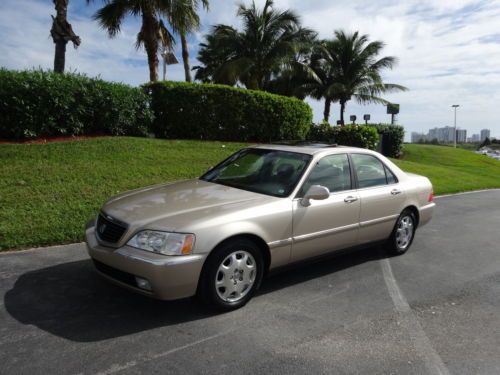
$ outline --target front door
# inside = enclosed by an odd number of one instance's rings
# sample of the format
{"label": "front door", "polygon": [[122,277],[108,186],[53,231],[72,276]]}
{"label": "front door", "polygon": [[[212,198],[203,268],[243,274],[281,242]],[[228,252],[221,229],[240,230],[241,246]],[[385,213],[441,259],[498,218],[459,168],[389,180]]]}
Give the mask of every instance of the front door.
{"label": "front door", "polygon": [[[300,260],[330,252],[335,250],[357,245],[358,235],[360,204],[359,196],[353,186],[347,154],[337,154],[323,157],[316,164],[307,178],[293,204],[293,228],[292,261]],[[330,191],[330,197],[324,200],[311,200],[309,206],[303,206],[300,199],[311,185],[319,185],[327,187]]]}

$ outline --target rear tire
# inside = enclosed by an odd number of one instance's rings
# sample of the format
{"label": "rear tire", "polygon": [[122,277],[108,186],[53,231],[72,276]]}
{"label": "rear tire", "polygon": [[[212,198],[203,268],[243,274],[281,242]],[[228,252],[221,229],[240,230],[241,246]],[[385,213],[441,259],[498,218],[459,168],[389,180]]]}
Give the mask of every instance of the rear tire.
{"label": "rear tire", "polygon": [[253,296],[260,285],[263,277],[264,265],[262,254],[258,246],[253,242],[245,238],[236,238],[226,242],[214,250],[205,263],[200,279],[198,294],[202,301],[210,306],[222,311],[228,311],[237,309],[245,305]]}
{"label": "rear tire", "polygon": [[405,253],[410,247],[413,241],[415,234],[417,222],[416,217],[413,211],[409,209],[405,209],[399,216],[392,233],[387,242],[386,247],[387,251],[392,255],[401,255]]}

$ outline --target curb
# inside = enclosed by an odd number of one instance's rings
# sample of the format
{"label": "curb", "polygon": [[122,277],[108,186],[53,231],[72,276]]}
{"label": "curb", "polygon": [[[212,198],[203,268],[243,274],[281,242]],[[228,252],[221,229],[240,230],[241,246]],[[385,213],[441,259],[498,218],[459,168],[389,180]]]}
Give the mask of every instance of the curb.
{"label": "curb", "polygon": [[486,189],[478,190],[463,192],[449,194],[434,196],[434,199],[449,197],[463,195],[478,193],[484,192],[495,191],[500,191],[500,188],[493,188],[489,189]]}
{"label": "curb", "polygon": [[27,249],[13,250],[0,251],[0,257],[3,255],[15,254],[19,254],[33,252],[38,252],[41,250],[55,250],[58,248],[66,247],[68,246],[72,246],[85,245],[85,242],[79,242],[75,243],[70,243],[57,245],[45,246],[36,247]]}

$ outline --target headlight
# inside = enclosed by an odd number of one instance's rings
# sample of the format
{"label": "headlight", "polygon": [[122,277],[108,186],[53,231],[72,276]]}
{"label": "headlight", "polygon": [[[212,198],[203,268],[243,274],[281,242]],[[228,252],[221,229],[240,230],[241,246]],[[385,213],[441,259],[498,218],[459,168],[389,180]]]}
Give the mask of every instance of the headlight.
{"label": "headlight", "polygon": [[191,254],[193,248],[195,237],[193,234],[187,234],[166,232],[145,230],[138,233],[128,241],[127,245],[144,250],[165,255],[187,255]]}

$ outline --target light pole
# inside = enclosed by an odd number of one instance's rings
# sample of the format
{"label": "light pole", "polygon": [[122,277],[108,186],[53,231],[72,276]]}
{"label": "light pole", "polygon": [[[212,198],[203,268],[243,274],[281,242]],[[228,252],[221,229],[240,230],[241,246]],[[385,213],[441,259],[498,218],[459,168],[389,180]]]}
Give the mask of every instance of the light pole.
{"label": "light pole", "polygon": [[163,81],[167,80],[166,79],[166,71],[167,65],[171,65],[179,63],[178,62],[178,61],[174,54],[170,49],[164,48],[161,53],[161,56],[163,60]]}
{"label": "light pole", "polygon": [[456,149],[457,143],[457,128],[456,124],[457,108],[460,106],[457,104],[453,105],[450,107],[454,108],[454,146]]}

